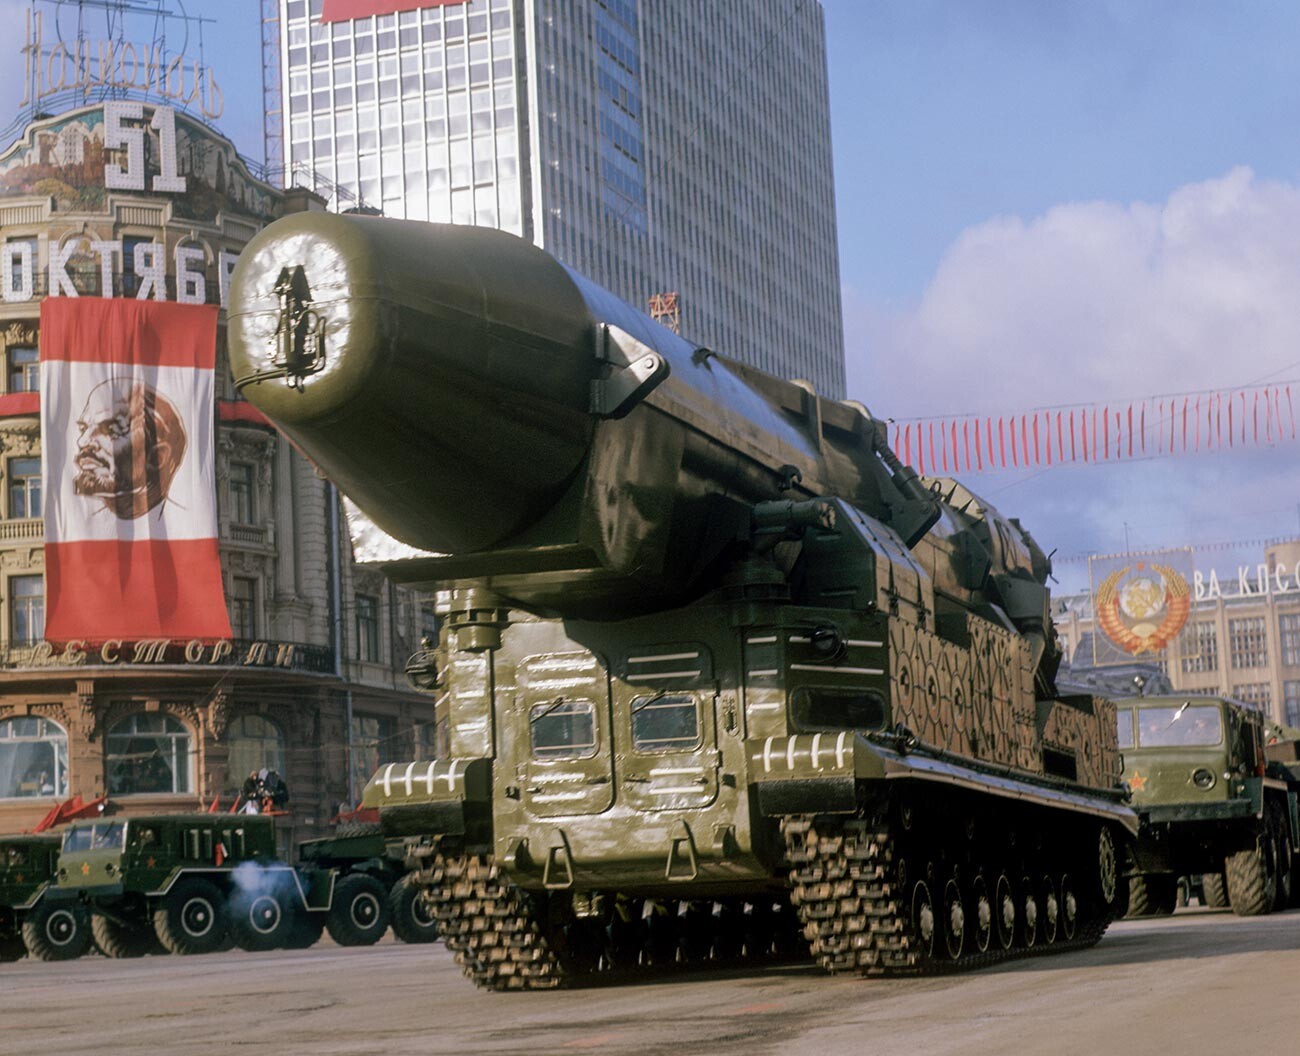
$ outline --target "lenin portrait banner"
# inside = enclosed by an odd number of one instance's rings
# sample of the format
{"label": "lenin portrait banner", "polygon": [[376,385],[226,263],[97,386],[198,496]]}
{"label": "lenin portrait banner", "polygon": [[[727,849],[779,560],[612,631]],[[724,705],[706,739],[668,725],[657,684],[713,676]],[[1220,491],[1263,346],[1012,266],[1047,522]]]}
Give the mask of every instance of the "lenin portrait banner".
{"label": "lenin portrait banner", "polygon": [[214,378],[217,307],[119,299],[48,297],[41,304],[40,352],[46,579],[46,639],[53,642],[158,639],[219,639],[231,637],[219,562],[214,450]]}

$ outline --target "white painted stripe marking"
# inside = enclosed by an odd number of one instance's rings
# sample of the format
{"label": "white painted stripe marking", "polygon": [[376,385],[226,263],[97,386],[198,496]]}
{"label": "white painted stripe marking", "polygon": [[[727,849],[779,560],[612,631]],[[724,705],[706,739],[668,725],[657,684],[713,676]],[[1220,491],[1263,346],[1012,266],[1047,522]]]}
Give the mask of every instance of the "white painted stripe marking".
{"label": "white painted stripe marking", "polygon": [[692,678],[701,676],[701,669],[691,670],[663,671],[644,674],[628,675],[626,681],[633,682],[675,677]]}
{"label": "white painted stripe marking", "polygon": [[811,763],[814,769],[820,770],[819,756],[820,752],[821,733],[814,733],[811,749]]}
{"label": "white painted stripe marking", "polygon": [[428,795],[432,796],[433,792],[433,787],[436,765],[436,761],[430,761],[424,778]]}
{"label": "white painted stripe marking", "polygon": [[391,796],[391,774],[395,764],[391,763],[386,766],[382,780],[385,796]]}
{"label": "white painted stripe marking", "polygon": [[778,640],[776,636],[772,635],[773,636],[754,637],[746,640],[748,645],[775,644]]}
{"label": "white painted stripe marking", "polygon": [[858,640],[850,639],[846,641],[846,645],[854,647],[866,647],[877,648],[883,645],[883,641],[865,640]]}
{"label": "white painted stripe marking", "polygon": [[699,651],[669,654],[655,655],[639,657],[628,657],[628,663],[648,663],[689,659],[697,659],[700,655]]}
{"label": "white painted stripe marking", "polygon": [[450,762],[449,768],[446,777],[449,791],[453,791],[455,787],[456,777],[457,759],[453,758]]}
{"label": "white painted stripe marking", "polygon": [[408,797],[412,795],[412,774],[416,764],[413,760],[407,767],[404,776],[404,781],[406,793]]}
{"label": "white painted stripe marking", "polygon": [[779,673],[779,669],[763,669],[761,670],[754,670],[749,672],[749,676],[752,678],[769,677],[776,677]]}
{"label": "white painted stripe marking", "polygon": [[838,733],[836,744],[836,764],[838,770],[844,768],[844,743],[847,731]]}
{"label": "white painted stripe marking", "polygon": [[767,703],[752,703],[748,705],[749,710],[778,710],[784,708],[784,704],[779,702],[771,702]]}
{"label": "white painted stripe marking", "polygon": [[791,664],[789,669],[803,671],[814,671],[826,673],[854,674],[865,675],[880,675],[884,673],[883,669],[851,667],[804,664]]}
{"label": "white painted stripe marking", "polygon": [[788,740],[786,756],[787,768],[792,771],[795,767],[796,736],[790,736]]}
{"label": "white painted stripe marking", "polygon": [[771,773],[771,751],[775,737],[769,736],[765,741],[763,755],[764,773]]}

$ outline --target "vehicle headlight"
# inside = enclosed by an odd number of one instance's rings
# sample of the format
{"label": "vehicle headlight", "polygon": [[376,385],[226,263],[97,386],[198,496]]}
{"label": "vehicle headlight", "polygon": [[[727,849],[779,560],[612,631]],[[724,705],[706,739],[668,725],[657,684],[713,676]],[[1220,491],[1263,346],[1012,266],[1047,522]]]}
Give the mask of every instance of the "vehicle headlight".
{"label": "vehicle headlight", "polygon": [[1216,781],[1214,773],[1206,768],[1202,767],[1194,770],[1192,774],[1192,783],[1200,789],[1207,790],[1213,787]]}

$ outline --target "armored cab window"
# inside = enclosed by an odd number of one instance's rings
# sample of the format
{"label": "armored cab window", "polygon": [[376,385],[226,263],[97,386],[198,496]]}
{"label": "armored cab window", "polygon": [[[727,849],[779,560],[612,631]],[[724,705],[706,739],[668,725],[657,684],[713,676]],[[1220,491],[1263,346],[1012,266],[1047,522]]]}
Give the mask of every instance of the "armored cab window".
{"label": "armored cab window", "polygon": [[550,703],[535,705],[530,712],[530,732],[533,755],[539,758],[588,758],[596,753],[595,711],[592,702],[583,700],[559,700]]}
{"label": "armored cab window", "polygon": [[630,707],[634,749],[640,752],[690,751],[698,747],[701,742],[698,702],[694,696],[687,694],[659,694],[634,698]]}
{"label": "armored cab window", "polygon": [[90,827],[69,829],[65,834],[62,849],[64,853],[81,851],[89,849],[91,845],[92,831]]}
{"label": "armored cab window", "polygon": [[884,697],[874,690],[837,687],[801,687],[792,694],[792,714],[795,725],[801,730],[816,731],[835,731],[855,729],[880,729],[885,725],[887,711]]}
{"label": "armored cab window", "polygon": [[119,849],[124,846],[126,826],[124,822],[106,822],[97,824],[93,828],[93,834],[91,845],[92,849]]}
{"label": "armored cab window", "polygon": [[1122,750],[1134,747],[1133,714],[1133,709],[1117,709],[1117,718],[1118,747]]}
{"label": "armored cab window", "polygon": [[1194,706],[1184,704],[1177,707],[1156,707],[1140,709],[1138,720],[1138,744],[1145,747],[1210,746],[1221,744],[1222,739],[1222,725],[1220,709],[1216,706]]}

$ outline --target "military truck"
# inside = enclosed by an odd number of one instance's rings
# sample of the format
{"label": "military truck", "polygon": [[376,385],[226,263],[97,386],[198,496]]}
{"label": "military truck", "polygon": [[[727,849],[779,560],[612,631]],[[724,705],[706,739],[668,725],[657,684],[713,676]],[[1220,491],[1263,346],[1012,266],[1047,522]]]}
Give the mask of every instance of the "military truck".
{"label": "military truck", "polygon": [[378,822],[342,822],[332,835],[301,842],[298,849],[299,863],[333,871],[337,876],[334,899],[335,909],[328,915],[326,926],[332,939],[340,945],[370,945],[379,939],[390,925],[395,935],[405,943],[433,942],[437,937],[437,927],[430,902],[422,897],[415,877],[405,868],[406,850],[403,841],[386,839]]}
{"label": "military truck", "polygon": [[[1300,815],[1296,812],[1300,776],[1289,773],[1284,762],[1267,758],[1265,720],[1255,711],[1224,697],[1176,695],[1127,698],[1118,703],[1119,744],[1124,758],[1124,776],[1141,822],[1130,886],[1130,915],[1165,915],[1175,911],[1179,874],[1201,874],[1205,905],[1230,907],[1239,915],[1258,915],[1288,906],[1292,898],[1295,848],[1300,845]],[[1281,742],[1276,750],[1280,754],[1296,742]]]}
{"label": "military truck", "polygon": [[73,822],[63,833],[55,885],[44,896],[54,904],[88,913],[95,946],[108,957],[122,958],[164,951],[180,954],[208,953],[236,944],[247,951],[309,945],[318,939],[332,904],[334,874],[327,870],[295,869],[276,858],[274,817],[264,815],[203,813],[112,817]]}
{"label": "military truck", "polygon": [[439,649],[413,665],[416,684],[433,685],[452,754],[383,766],[364,793],[389,837],[402,838],[445,941],[475,984],[494,989],[549,988],[603,969],[730,961],[792,948],[799,936],[826,970],[867,975],[916,973],[1095,943],[1124,905],[1127,850],[1137,819],[1122,801],[1113,706],[1096,696],[1058,694],[1053,678],[1061,657],[1050,617],[1049,560],[1025,530],[953,479],[920,478],[889,449],[884,422],[858,403],[838,402],[686,342],[522,239],[494,230],[320,213],[282,219],[262,231],[241,254],[229,303],[229,348],[236,384],[379,527],[418,553],[383,566],[395,580],[451,594]]}
{"label": "military truck", "polygon": [[50,961],[73,959],[85,953],[91,944],[90,919],[82,906],[45,897],[57,874],[60,839],[57,835],[0,835],[0,962],[18,960],[28,953],[41,960]]}

